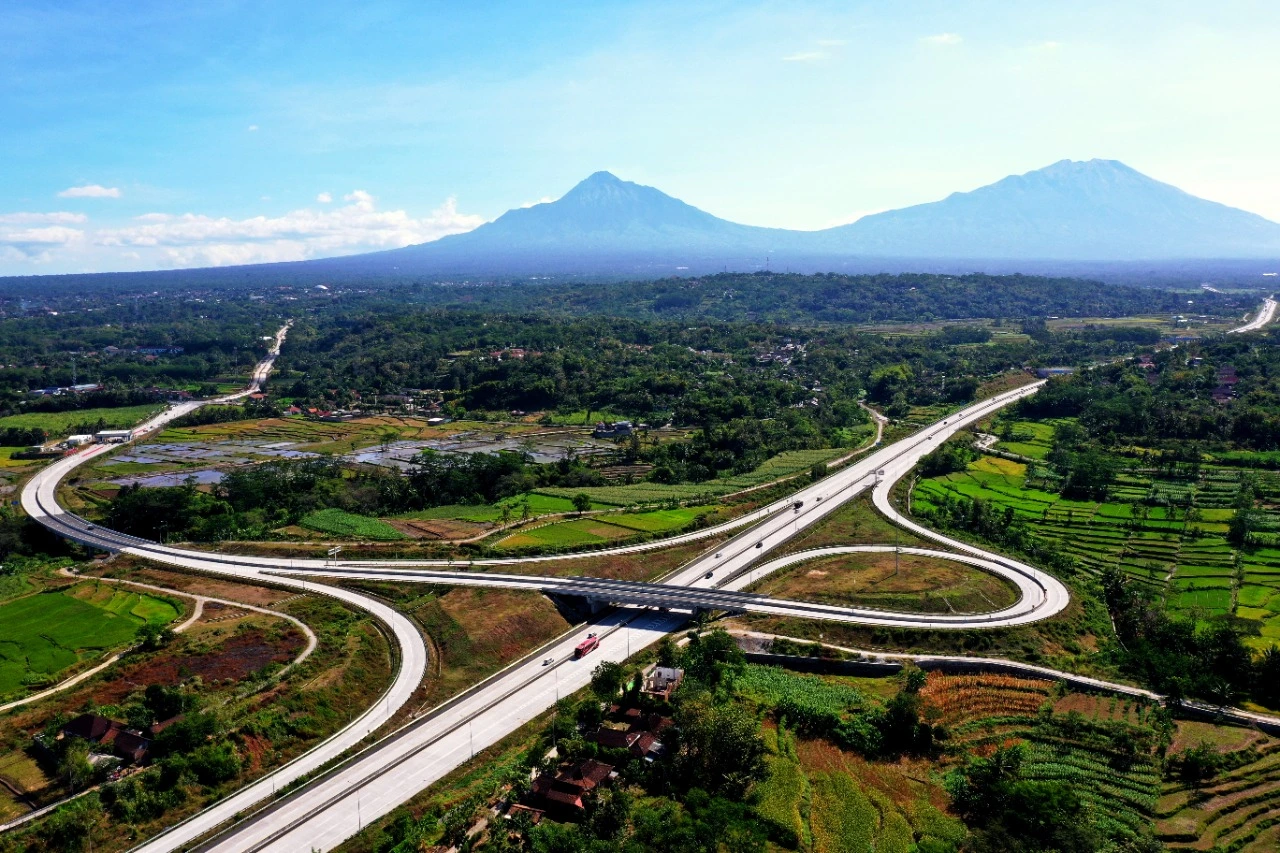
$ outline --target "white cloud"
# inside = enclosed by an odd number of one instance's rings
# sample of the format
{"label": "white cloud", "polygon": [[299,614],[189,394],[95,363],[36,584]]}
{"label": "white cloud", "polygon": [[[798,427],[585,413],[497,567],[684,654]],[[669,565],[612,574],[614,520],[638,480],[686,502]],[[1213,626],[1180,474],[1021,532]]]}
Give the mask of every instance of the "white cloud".
{"label": "white cloud", "polygon": [[808,51],[798,53],[783,57],[783,61],[788,62],[810,62],[819,60],[826,57],[826,53],[821,51]]}
{"label": "white cloud", "polygon": [[71,187],[58,193],[58,197],[69,198],[120,198],[122,194],[120,189],[115,187],[105,187],[95,184]]}
{"label": "white cloud", "polygon": [[920,40],[924,43],[937,46],[949,46],[959,44],[963,41],[962,37],[958,34],[954,33],[943,33],[924,37]]}
{"label": "white cloud", "polygon": [[331,193],[327,192],[322,192],[317,195],[316,200],[317,202],[327,204],[332,202],[333,200]]}
{"label": "white cloud", "polygon": [[247,127],[247,132],[255,132],[259,130],[259,126],[255,124],[252,124]]}
{"label": "white cloud", "polygon": [[403,210],[378,211],[375,198],[365,190],[356,190],[344,196],[345,206],[329,209],[302,208],[276,217],[258,216],[241,220],[190,213],[179,215],[147,214],[135,219],[138,224],[127,227],[101,230],[91,236],[96,246],[151,249],[158,262],[173,266],[220,265],[296,260],[397,247],[434,240],[447,235],[471,230],[484,222],[483,217],[458,212],[455,199],[450,198],[426,216],[415,218]]}
{"label": "white cloud", "polygon": [[61,225],[82,223],[87,221],[87,216],[81,213],[65,212],[50,212],[46,213],[30,212],[16,212],[5,214],[0,214],[0,225],[21,224],[50,224]]}
{"label": "white cloud", "polygon": [[548,196],[544,196],[537,201],[533,202],[526,202],[521,204],[520,207],[525,209],[533,207],[540,204],[550,203],[556,200],[555,198]]}

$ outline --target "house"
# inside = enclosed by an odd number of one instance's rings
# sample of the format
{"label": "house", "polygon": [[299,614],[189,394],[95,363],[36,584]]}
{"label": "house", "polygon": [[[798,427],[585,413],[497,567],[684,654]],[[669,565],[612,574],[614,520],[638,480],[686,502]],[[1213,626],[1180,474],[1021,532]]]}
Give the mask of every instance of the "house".
{"label": "house", "polygon": [[597,423],[593,432],[593,436],[597,438],[610,438],[623,437],[631,435],[633,431],[633,424],[629,421],[621,421],[610,423],[601,421]]}
{"label": "house", "polygon": [[537,801],[545,805],[547,811],[563,814],[578,814],[585,810],[585,803],[590,794],[613,774],[614,770],[612,766],[592,758],[561,768],[555,775],[544,773],[538,776],[531,789],[531,796]]}
{"label": "house", "polygon": [[662,754],[664,748],[653,733],[645,730],[620,730],[603,726],[589,737],[602,748],[621,750],[627,750],[633,757],[650,760]]}
{"label": "house", "polygon": [[1071,367],[1047,367],[1036,369],[1036,375],[1040,378],[1047,378],[1055,376],[1062,376],[1074,374],[1075,369]]}
{"label": "house", "polygon": [[125,429],[127,430],[105,430],[95,433],[96,440],[104,444],[115,443],[123,443],[133,439],[133,430]]}
{"label": "house", "polygon": [[100,748],[96,751],[100,753],[112,754],[131,763],[139,763],[145,760],[149,753],[151,741],[138,730],[126,728],[124,724],[93,713],[85,713],[67,723],[60,731],[62,737],[76,737],[87,741]]}
{"label": "house", "polygon": [[641,692],[667,702],[682,682],[684,675],[684,670],[676,668],[657,666],[646,676]]}
{"label": "house", "polygon": [[302,414],[303,410],[295,405],[291,405],[284,410],[284,416],[297,416]]}

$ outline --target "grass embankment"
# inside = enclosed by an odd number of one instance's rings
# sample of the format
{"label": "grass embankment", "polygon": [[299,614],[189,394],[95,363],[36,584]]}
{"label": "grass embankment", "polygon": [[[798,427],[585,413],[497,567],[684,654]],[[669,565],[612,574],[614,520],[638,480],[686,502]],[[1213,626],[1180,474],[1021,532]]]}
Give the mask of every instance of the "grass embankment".
{"label": "grass embankment", "polygon": [[908,612],[937,613],[977,613],[997,611],[1017,602],[1017,591],[1011,584],[995,575],[961,563],[929,557],[888,553],[866,553],[822,557],[792,566],[772,574],[753,586],[752,591],[778,597],[829,604]]}
{"label": "grass embankment", "polygon": [[723,496],[809,470],[815,464],[829,461],[847,452],[847,449],[828,449],[788,451],[773,457],[751,472],[700,483],[674,485],[646,482],[628,485],[573,488],[546,488],[537,490],[540,494],[570,498],[579,493],[584,493],[594,502],[617,506],[695,500]]}

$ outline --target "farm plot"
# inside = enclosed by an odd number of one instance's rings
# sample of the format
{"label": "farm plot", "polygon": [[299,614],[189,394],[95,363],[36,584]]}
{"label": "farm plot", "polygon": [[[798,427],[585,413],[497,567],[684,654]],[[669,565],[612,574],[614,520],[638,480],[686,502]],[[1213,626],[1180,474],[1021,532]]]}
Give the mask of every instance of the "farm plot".
{"label": "farm plot", "polygon": [[703,499],[708,499],[733,493],[808,471],[813,465],[831,460],[847,451],[827,449],[788,451],[773,457],[751,472],[696,484],[682,484],[672,485],[646,482],[629,485],[577,488],[546,488],[537,490],[539,494],[568,498],[578,493],[585,493],[595,502],[617,506]]}
{"label": "farm plot", "polygon": [[1176,753],[1203,744],[1221,756],[1229,769],[1201,782],[1190,781],[1174,776],[1164,783],[1156,811],[1158,836],[1171,850],[1226,850],[1259,853],[1276,850],[1275,826],[1280,825],[1280,741],[1254,731],[1181,721],[1171,753]]}
{"label": "farm plot", "polygon": [[[1160,776],[1153,754],[1152,709],[1142,705],[1103,705],[1108,700],[1068,694],[1069,705],[1053,695],[1051,682],[1000,676],[949,676],[931,672],[920,695],[936,715],[951,726],[952,741],[980,750],[1019,741],[1028,745],[1021,775],[1030,780],[1067,782],[1110,831],[1122,835],[1135,834],[1151,822],[1160,790]],[[1089,716],[1081,710],[1092,704],[1095,712]],[[1134,753],[1130,743],[1146,744]]]}
{"label": "farm plot", "polygon": [[[1243,472],[1216,466],[1204,466],[1197,480],[1171,480],[1142,469],[1129,468],[1119,477],[1106,502],[1069,501],[1040,487],[1050,482],[1036,466],[1025,466],[984,456],[964,471],[920,481],[913,494],[913,509],[926,511],[947,498],[982,500],[1026,520],[1032,533],[1075,559],[1080,566],[1095,573],[1114,566],[1162,600],[1173,611],[1204,618],[1232,614],[1258,622],[1258,634],[1247,641],[1262,649],[1280,636],[1280,608],[1270,609],[1274,588],[1280,588],[1280,549],[1255,548],[1238,551],[1226,538]],[[1259,486],[1264,472],[1247,472],[1257,492],[1271,486]],[[1280,529],[1280,514],[1265,509],[1264,517]]]}
{"label": "farm plot", "polygon": [[178,618],[179,608],[164,599],[125,591],[110,586],[86,582],[59,590],[49,590],[0,604],[0,624],[5,625],[0,640],[0,698],[52,682],[63,671],[106,650],[128,645],[144,621],[162,626]]}
{"label": "farm plot", "polygon": [[297,524],[308,529],[346,539],[358,539],[386,541],[404,539],[405,535],[386,522],[379,519],[354,514],[332,508],[308,513]]}
{"label": "farm plot", "polygon": [[497,547],[505,549],[536,547],[568,547],[596,544],[643,534],[667,533],[684,529],[701,516],[713,511],[715,507],[703,506],[639,513],[613,513],[601,516],[592,516],[550,523],[517,531],[499,540]]}
{"label": "farm plot", "polygon": [[132,427],[162,410],[165,406],[158,404],[146,404],[137,406],[72,410],[61,412],[32,412],[7,416],[0,418],[0,428],[42,428],[51,436],[59,437],[67,435],[82,427],[91,430]]}

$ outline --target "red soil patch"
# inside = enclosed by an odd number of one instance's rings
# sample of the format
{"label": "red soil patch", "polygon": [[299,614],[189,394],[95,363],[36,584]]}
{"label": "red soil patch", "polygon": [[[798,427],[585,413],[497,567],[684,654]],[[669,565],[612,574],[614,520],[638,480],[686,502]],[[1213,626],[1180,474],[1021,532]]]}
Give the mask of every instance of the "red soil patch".
{"label": "red soil patch", "polygon": [[160,655],[150,660],[122,668],[118,676],[100,687],[92,695],[97,704],[118,704],[132,692],[152,684],[175,685],[197,675],[206,683],[226,680],[239,681],[273,663],[288,663],[305,644],[305,639],[300,631],[290,628],[277,639],[268,638],[265,631],[254,628],[227,638],[216,650],[195,654],[180,653]]}

